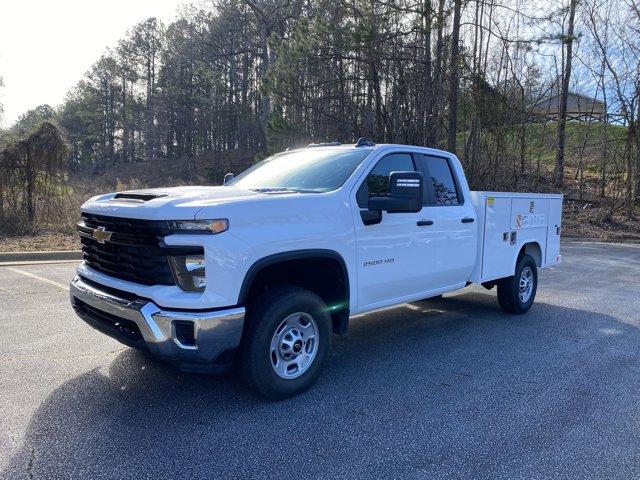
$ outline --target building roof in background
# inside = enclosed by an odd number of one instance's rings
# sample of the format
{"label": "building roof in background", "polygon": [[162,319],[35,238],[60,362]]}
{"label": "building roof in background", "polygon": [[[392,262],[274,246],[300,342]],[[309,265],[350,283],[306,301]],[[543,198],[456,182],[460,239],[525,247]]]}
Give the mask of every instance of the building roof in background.
{"label": "building roof in background", "polygon": [[[568,92],[567,107],[567,114],[572,119],[601,118],[605,113],[605,106],[604,102],[589,96],[573,91]],[[557,93],[541,99],[534,103],[531,110],[533,114],[554,118],[559,114],[561,94]]]}

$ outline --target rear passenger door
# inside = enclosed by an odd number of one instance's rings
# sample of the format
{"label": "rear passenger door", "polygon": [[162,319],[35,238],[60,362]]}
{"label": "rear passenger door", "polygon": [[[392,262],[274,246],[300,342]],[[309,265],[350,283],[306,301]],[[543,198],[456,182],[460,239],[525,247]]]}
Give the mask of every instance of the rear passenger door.
{"label": "rear passenger door", "polygon": [[457,178],[452,158],[421,153],[414,156],[425,178],[425,199],[421,214],[422,220],[433,221],[431,225],[426,226],[430,240],[429,247],[437,252],[430,267],[431,274],[437,279],[437,288],[443,288],[467,282],[475,263],[477,242],[477,222],[475,209],[461,187],[461,179]]}

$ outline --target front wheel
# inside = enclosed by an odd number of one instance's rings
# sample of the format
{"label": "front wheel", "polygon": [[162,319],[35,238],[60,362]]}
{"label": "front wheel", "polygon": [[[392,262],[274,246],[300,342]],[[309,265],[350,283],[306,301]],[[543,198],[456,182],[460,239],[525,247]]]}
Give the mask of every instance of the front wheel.
{"label": "front wheel", "polygon": [[497,283],[498,303],[504,312],[518,314],[522,314],[528,311],[531,307],[534,301],[537,290],[538,279],[536,261],[529,255],[525,254],[518,260],[514,276],[502,279]]}
{"label": "front wheel", "polygon": [[241,363],[243,374],[250,385],[263,395],[271,399],[283,399],[300,393],[310,387],[319,374],[329,349],[331,325],[331,320],[326,306],[320,297],[311,291],[296,287],[275,287],[264,294],[249,307],[247,319],[247,329],[243,343]]}

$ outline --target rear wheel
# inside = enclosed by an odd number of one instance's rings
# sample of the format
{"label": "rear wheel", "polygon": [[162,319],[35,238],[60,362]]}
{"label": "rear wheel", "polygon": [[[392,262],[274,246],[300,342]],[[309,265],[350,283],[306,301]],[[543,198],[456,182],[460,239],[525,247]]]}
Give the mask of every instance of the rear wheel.
{"label": "rear wheel", "polygon": [[535,261],[530,255],[524,254],[518,261],[516,268],[515,275],[500,280],[497,284],[498,302],[503,311],[516,314],[522,314],[528,311],[531,307],[534,301],[537,290],[537,280],[538,282],[537,267]]}
{"label": "rear wheel", "polygon": [[268,291],[248,308],[247,329],[243,343],[241,362],[242,372],[249,384],[264,396],[271,399],[281,399],[295,395],[309,388],[318,376],[329,349],[331,321],[326,306],[320,297],[311,291],[296,287],[276,287]]}

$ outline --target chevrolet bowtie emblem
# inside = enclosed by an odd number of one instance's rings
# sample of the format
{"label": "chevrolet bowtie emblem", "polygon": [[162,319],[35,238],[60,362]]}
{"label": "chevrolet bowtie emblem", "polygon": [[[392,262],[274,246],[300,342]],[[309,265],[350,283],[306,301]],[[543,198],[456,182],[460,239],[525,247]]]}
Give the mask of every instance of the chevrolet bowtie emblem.
{"label": "chevrolet bowtie emblem", "polygon": [[106,231],[105,227],[101,226],[94,229],[93,228],[92,236],[98,243],[103,244],[111,239],[112,233],[113,232]]}

